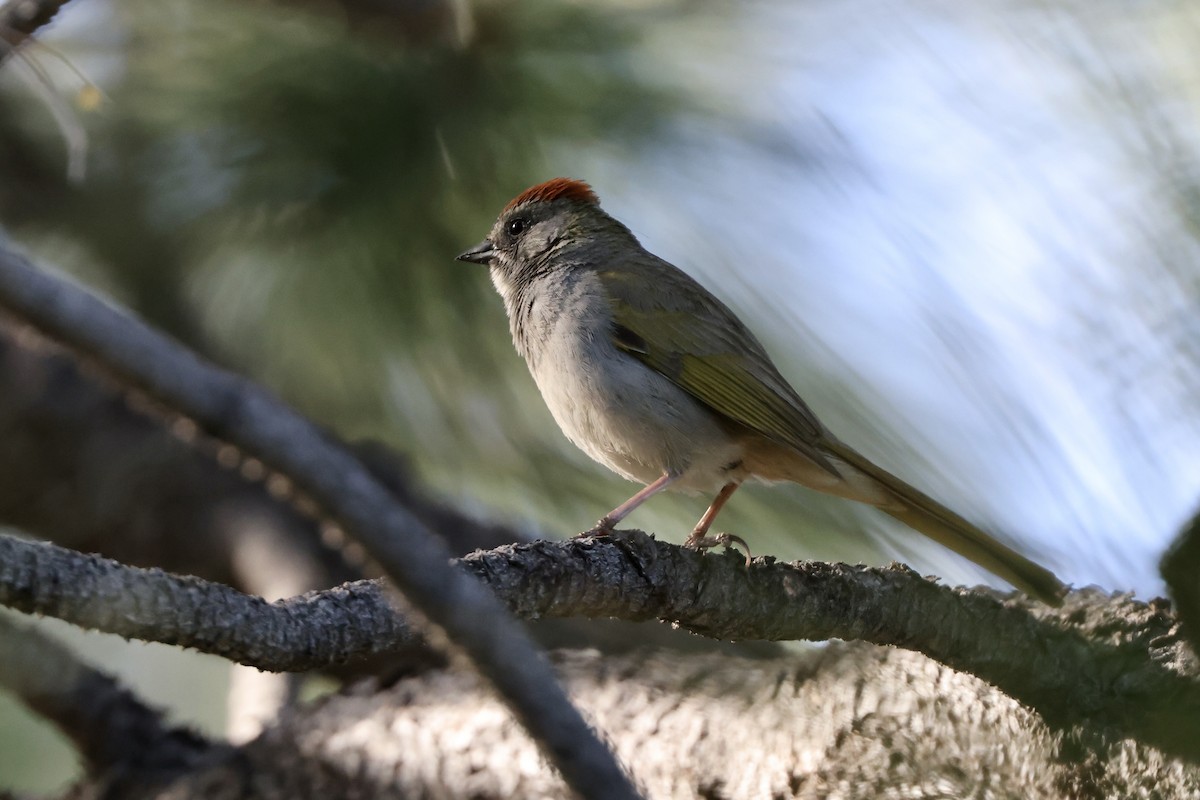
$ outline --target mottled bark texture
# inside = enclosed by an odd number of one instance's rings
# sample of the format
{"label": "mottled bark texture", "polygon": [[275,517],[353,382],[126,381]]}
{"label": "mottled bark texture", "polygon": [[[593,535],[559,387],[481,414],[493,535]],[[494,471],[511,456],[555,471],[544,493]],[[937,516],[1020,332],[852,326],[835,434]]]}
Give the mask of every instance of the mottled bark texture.
{"label": "mottled bark texture", "polygon": [[[538,542],[478,552],[461,560],[462,567],[485,582],[520,616],[608,616],[631,620],[660,619],[709,636],[778,639],[856,639],[913,650],[982,680],[1041,715],[1047,724],[1064,729],[1079,726],[1141,741],[1171,755],[1200,760],[1200,670],[1165,602],[1143,603],[1093,590],[1071,592],[1061,609],[1052,609],[1016,596],[1003,600],[986,591],[943,588],[899,565],[883,569],[824,563],[781,564],[762,558],[746,568],[739,555],[697,554],[633,531],[620,536],[556,543]],[[408,646],[415,634],[391,607],[380,584],[360,582],[271,604],[220,585],[120,565],[48,545],[0,537],[0,602],[22,611],[50,614],[82,626],[145,639],[181,644],[260,668],[276,670],[312,669]]]}
{"label": "mottled bark texture", "polygon": [[[911,652],[854,643],[838,644],[776,659],[751,661],[715,654],[680,659],[673,654],[648,653],[611,657],[579,652],[558,657],[558,669],[572,696],[631,770],[648,798],[1095,798],[1190,798],[1200,793],[1200,769],[1115,733],[1083,724],[1057,729],[988,684]],[[568,793],[505,708],[469,672],[441,671],[403,680],[384,690],[369,684],[287,714],[258,739],[152,793],[126,796],[233,800],[237,798],[560,798]]]}

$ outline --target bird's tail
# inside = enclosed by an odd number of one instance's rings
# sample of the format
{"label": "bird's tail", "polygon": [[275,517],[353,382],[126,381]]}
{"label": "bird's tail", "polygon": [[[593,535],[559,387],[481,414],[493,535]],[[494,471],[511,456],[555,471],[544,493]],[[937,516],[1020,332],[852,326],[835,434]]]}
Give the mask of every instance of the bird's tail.
{"label": "bird's tail", "polygon": [[1053,573],[993,538],[961,518],[954,522],[947,520],[941,512],[949,511],[938,505],[936,511],[924,504],[920,506],[886,507],[881,509],[891,516],[969,559],[975,563],[1007,581],[1017,588],[1050,605],[1061,606],[1066,588]]}
{"label": "bird's tail", "polygon": [[1061,606],[1067,588],[1053,573],[995,539],[962,517],[867,459],[838,441],[832,450],[838,457],[883,486],[892,501],[877,505],[881,510],[1007,581],[1017,588],[1050,605]]}

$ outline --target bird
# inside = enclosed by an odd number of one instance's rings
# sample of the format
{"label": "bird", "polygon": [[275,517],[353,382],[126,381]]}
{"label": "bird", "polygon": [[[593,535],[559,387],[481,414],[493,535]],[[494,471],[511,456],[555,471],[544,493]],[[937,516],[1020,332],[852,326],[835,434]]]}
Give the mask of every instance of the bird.
{"label": "bird", "polygon": [[872,506],[963,556],[1043,602],[1059,605],[1067,589],[1050,571],[987,534],[982,529],[879,466],[832,434],[779,371],[756,336],[725,304],[684,271],[646,250],[628,227],[604,211],[594,190],[581,179],[555,178],[526,189],[505,205],[483,242],[457,256],[458,260],[487,266],[506,311],[515,348],[524,359],[551,414],[567,438],[597,462],[643,487],[603,517],[594,530],[607,533],[647,500],[666,489],[708,493],[714,499],[683,544],[700,550],[743,539],[726,534],[708,535],[716,516],[744,481],[788,482]]}

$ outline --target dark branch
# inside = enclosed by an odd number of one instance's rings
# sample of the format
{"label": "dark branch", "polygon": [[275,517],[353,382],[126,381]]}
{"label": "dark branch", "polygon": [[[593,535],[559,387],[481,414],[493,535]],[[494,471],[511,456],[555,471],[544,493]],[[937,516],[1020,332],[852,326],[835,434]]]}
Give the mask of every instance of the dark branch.
{"label": "dark branch", "polygon": [[[303,513],[307,507],[298,497],[273,491],[282,476],[266,473],[247,458],[235,464],[216,455],[233,449],[200,435],[185,417],[147,414],[142,403],[82,363],[77,355],[0,312],[0,522],[76,551],[99,554],[131,566],[152,566],[232,586],[248,594],[262,593],[248,582],[261,573],[234,555],[251,536],[268,542],[274,559],[268,570],[273,580],[298,573],[304,582],[287,595],[365,578],[352,559],[358,551],[337,546],[339,531],[325,526],[327,542],[319,534],[319,522]],[[520,531],[475,519],[426,495],[400,455],[378,442],[353,443],[354,454],[405,508],[444,538],[456,555],[525,540]],[[591,621],[577,618],[526,623],[533,634],[546,647],[595,647],[607,652],[623,652],[642,645],[690,651],[717,649],[762,657],[779,651],[767,641],[733,644],[698,638],[662,625]],[[341,677],[412,671],[442,660],[423,640],[417,646],[323,670]]]}
{"label": "dark branch", "polygon": [[574,789],[586,797],[637,797],[626,775],[568,699],[549,668],[520,627],[477,582],[450,567],[451,554],[439,538],[391,497],[388,491],[354,457],[287,406],[249,381],[201,361],[195,354],[80,289],[36,269],[11,250],[0,248],[0,306],[41,332],[85,355],[122,384],[139,388],[169,409],[187,416],[209,434],[255,455],[271,468],[287,475],[368,550],[413,606],[462,649],[497,688]]}
{"label": "dark branch", "polygon": [[0,6],[0,65],[2,65],[11,53],[40,29],[51,21],[68,0],[10,0]]}
{"label": "dark branch", "polygon": [[269,530],[276,538],[290,542],[288,558],[308,564],[314,583],[306,588],[319,588],[364,577],[362,571],[352,569],[340,553],[321,544],[317,521],[300,513],[295,502],[282,502],[270,492],[268,479],[249,480],[242,475],[247,464],[218,459],[221,443],[198,435],[190,421],[178,415],[165,417],[147,414],[137,400],[84,366],[75,354],[0,312],[0,522],[79,551],[101,553],[122,562],[191,574],[245,588],[233,551],[247,530]]}
{"label": "dark branch", "polygon": [[122,768],[135,772],[142,781],[157,772],[169,777],[197,765],[212,754],[217,746],[189,730],[168,726],[157,711],[146,706],[112,678],[81,663],[68,650],[35,631],[0,617],[0,683],[36,712],[56,726],[72,742],[89,764],[89,773],[95,775]]}
{"label": "dark branch", "polygon": [[[632,531],[615,537],[512,545],[462,558],[462,567],[486,582],[517,615],[529,618],[579,616],[660,619],[710,637],[745,639],[859,640],[917,651],[957,670],[979,677],[1037,710],[1052,725],[1106,726],[1170,752],[1200,757],[1200,672],[1180,639],[1175,620],[1162,603],[1145,604],[1091,590],[1071,593],[1063,609],[1055,610],[1014,596],[1006,600],[987,590],[953,589],[935,584],[904,567],[873,568],[823,563],[783,564],[759,558],[747,570],[741,556],[701,555]],[[45,544],[0,539],[0,601],[19,609],[61,616],[74,624],[194,647],[264,669],[311,669],[408,644],[410,635],[376,584],[361,582],[272,604],[198,581],[137,569],[149,588],[121,591],[130,568]],[[105,597],[104,603],[83,603],[89,597]],[[204,620],[205,630],[195,631],[197,618]]]}
{"label": "dark branch", "polygon": [[1162,560],[1161,571],[1176,606],[1178,616],[1182,623],[1184,635],[1188,637],[1194,653],[1200,654],[1200,556],[1200,513],[1197,513],[1185,527]]}

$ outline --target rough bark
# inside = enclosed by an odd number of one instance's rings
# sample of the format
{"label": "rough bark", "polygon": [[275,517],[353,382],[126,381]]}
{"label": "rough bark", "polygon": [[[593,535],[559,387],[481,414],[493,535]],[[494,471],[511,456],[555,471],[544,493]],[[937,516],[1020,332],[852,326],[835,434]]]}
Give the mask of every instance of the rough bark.
{"label": "rough bark", "polygon": [[[731,690],[712,691],[708,682],[726,674],[718,663],[662,655],[651,661],[594,659],[582,678],[572,673],[572,689],[619,748],[642,758],[650,752],[667,754],[636,770],[644,784],[665,796],[734,796],[758,777],[774,786],[786,772],[788,796],[818,796],[833,791],[867,797],[883,786],[900,786],[918,793],[977,791],[1048,796],[1055,789],[1076,796],[1136,795],[1149,784],[1187,797],[1195,761],[1196,669],[1164,604],[1141,604],[1095,592],[1075,594],[1059,613],[978,592],[942,588],[903,568],[872,570],[835,565],[782,565],[763,558],[747,570],[740,557],[689,553],[635,533],[603,540],[529,544],[477,554],[463,563],[523,615],[612,614],[634,619],[663,618],[711,636],[780,638],[844,636],[920,649],[960,671],[911,655],[889,655],[903,670],[854,671],[839,662],[828,673],[803,660],[779,666],[834,683],[796,701],[810,721],[827,716],[820,697],[843,697],[831,718],[846,717],[847,723],[820,727],[826,738],[795,751],[788,737],[804,738],[771,715],[778,696],[761,691],[734,704],[747,715],[744,725],[710,713],[707,703]],[[449,724],[422,716],[387,718],[386,753],[352,747],[356,733],[378,727],[363,707],[388,710],[387,695],[366,700],[358,694],[290,715],[246,747],[170,776],[177,796],[321,796],[317,790],[340,794],[456,796],[474,787],[481,796],[564,791],[519,741],[488,731],[489,720],[502,732],[512,726],[497,710],[466,694],[457,713],[468,716],[456,745],[434,759],[407,759],[417,777],[406,774],[400,755],[448,745]],[[13,605],[46,612],[50,601],[129,622],[146,609],[148,629],[161,627],[174,611],[211,616],[213,636],[234,638],[243,616],[268,607],[261,599],[225,596],[226,589],[161,574],[168,594],[145,596],[103,582],[113,566],[77,554],[89,571],[64,579],[27,565],[13,551],[2,558]],[[73,379],[105,385],[81,360],[16,327],[5,361],[15,387],[48,352]],[[337,630],[291,617],[298,607],[284,607],[282,640],[336,647],[345,635],[361,635],[361,609],[352,605],[330,619]],[[691,709],[674,717],[692,738],[676,734],[665,719],[637,710],[643,690],[668,706]],[[53,405],[53,381],[40,380],[28,406],[7,406],[16,423]],[[433,673],[428,684],[401,682],[411,692],[468,692],[457,673]],[[990,695],[956,693],[968,670],[995,683]],[[975,742],[956,772],[944,765],[956,742]],[[1033,764],[1032,779],[989,761],[993,749],[1005,764]],[[134,405],[134,411],[169,429],[171,417]],[[111,789],[111,776],[98,774],[80,792]],[[633,709],[605,698],[628,684]],[[247,638],[248,652],[281,641],[268,635]],[[359,597],[390,613],[377,586]],[[633,677],[662,670],[662,681],[644,689]],[[119,382],[108,401],[129,406],[127,387]],[[303,598],[310,609],[339,599],[333,594]],[[655,763],[675,765],[683,776],[659,775]],[[416,704],[440,706],[455,698],[435,695]],[[77,691],[56,707],[88,704]],[[411,743],[392,731],[407,725],[418,741]],[[758,674],[760,667],[737,663],[733,672]],[[510,753],[515,760],[489,761],[488,752]],[[640,748],[620,742],[642,730]],[[881,712],[871,703],[878,696],[894,702]],[[1044,731],[1026,738],[1029,718]],[[706,699],[704,705],[688,701],[695,689]],[[946,720],[944,736],[927,734]],[[756,755],[776,767],[754,767]],[[704,750],[700,741],[728,743]],[[500,766],[481,770],[479,760]],[[94,433],[79,425],[81,439]]]}
{"label": "rough bark", "polygon": [[[634,774],[650,798],[878,798],[883,797],[1188,798],[1200,791],[1200,769],[1105,729],[1084,724],[1055,730],[1031,711],[986,683],[914,653],[856,643],[840,644],[776,659],[748,661],[718,654],[679,659],[672,654],[644,653],[613,657],[581,652],[557,656],[557,668],[571,695]],[[161,793],[128,796],[214,799],[351,797],[458,798],[565,797],[567,791],[508,712],[469,672],[447,670],[404,680],[384,690],[370,684],[289,713],[254,742],[179,777]]]}
{"label": "rough bark", "polygon": [[[612,616],[634,620],[657,618],[709,636],[779,639],[854,639],[915,650],[959,671],[979,677],[1036,712],[1052,727],[1103,726],[1172,754],[1200,760],[1200,670],[1165,602],[1143,603],[1093,590],[1071,592],[1061,609],[1050,609],[1015,596],[1004,603],[984,590],[955,590],[939,586],[902,566],[880,569],[821,563],[779,564],[764,558],[746,568],[739,556],[700,555],[635,532],[618,537],[508,546],[468,556],[460,562],[520,616]],[[85,627],[192,647],[249,665],[272,670],[310,669],[407,646],[416,634],[392,609],[380,585],[360,582],[272,604],[208,582],[139,570],[43,544],[0,538],[0,602],[22,611],[52,614]]]}

